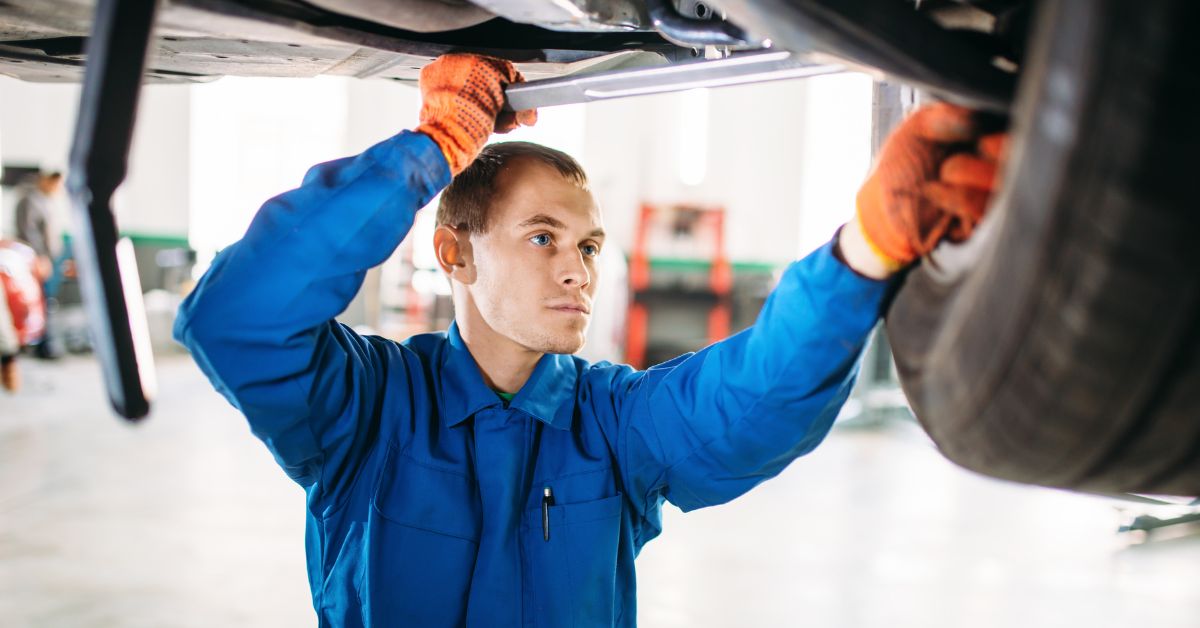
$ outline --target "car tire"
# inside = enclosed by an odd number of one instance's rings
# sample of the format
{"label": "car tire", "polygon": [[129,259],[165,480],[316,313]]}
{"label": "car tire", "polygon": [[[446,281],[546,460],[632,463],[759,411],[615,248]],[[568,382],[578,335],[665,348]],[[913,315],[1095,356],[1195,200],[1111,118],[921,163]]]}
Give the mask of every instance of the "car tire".
{"label": "car tire", "polygon": [[936,254],[906,275],[885,319],[901,382],[918,420],[945,456],[968,469],[1014,481],[1097,492],[1200,495],[1200,65],[1200,40],[1192,32],[1200,20],[1200,3],[1185,1],[1066,0],[1041,2],[1022,69],[1004,183],[975,242]]}

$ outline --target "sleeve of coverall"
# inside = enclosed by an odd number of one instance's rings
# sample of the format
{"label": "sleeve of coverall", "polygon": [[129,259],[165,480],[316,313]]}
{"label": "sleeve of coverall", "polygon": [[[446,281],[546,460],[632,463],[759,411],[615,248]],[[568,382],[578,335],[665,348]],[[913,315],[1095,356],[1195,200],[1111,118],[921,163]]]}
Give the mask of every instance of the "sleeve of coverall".
{"label": "sleeve of coverall", "polygon": [[222,251],[180,308],[174,331],[175,338],[191,350],[193,357],[218,390],[247,417],[253,432],[266,444],[285,471],[300,485],[330,493],[354,472],[378,413],[385,373],[414,367],[413,357],[393,343],[360,336],[333,320],[354,298],[368,270],[390,256],[411,227],[415,213],[451,180],[447,163],[435,143],[423,134],[405,131],[356,156],[314,166],[299,187],[265,202],[241,240]]}
{"label": "sleeve of coverall", "polygon": [[618,454],[626,489],[643,517],[656,528],[663,498],[686,511],[729,501],[779,473],[794,459],[810,451],[824,439],[852,386],[863,347],[880,314],[889,283],[861,278],[833,255],[832,242],[788,267],[751,328],[695,353],[685,355],[645,371],[626,371],[617,386]]}

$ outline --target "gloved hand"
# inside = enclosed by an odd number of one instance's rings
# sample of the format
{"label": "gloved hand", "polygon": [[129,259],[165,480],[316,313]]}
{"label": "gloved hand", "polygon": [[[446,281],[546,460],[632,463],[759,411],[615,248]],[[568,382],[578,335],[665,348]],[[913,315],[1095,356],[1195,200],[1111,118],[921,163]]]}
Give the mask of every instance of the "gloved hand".
{"label": "gloved hand", "polygon": [[[861,272],[868,266],[872,276],[885,276],[911,263],[932,251],[943,238],[959,242],[969,237],[982,217],[994,188],[999,161],[1006,142],[1006,134],[980,135],[971,110],[953,105],[940,103],[921,108],[899,125],[884,143],[873,171],[858,193],[855,222],[844,229],[842,252],[848,263]],[[865,249],[876,259],[868,262],[862,258]]]}
{"label": "gloved hand", "polygon": [[468,166],[483,148],[492,132],[507,133],[520,125],[531,126],[536,122],[536,109],[517,112],[503,112],[504,86],[525,80],[509,61],[471,54],[448,54],[440,57],[424,67],[420,73],[419,84],[423,101],[420,113],[420,125],[415,129],[429,136],[438,144],[449,163],[452,174],[456,175]]}

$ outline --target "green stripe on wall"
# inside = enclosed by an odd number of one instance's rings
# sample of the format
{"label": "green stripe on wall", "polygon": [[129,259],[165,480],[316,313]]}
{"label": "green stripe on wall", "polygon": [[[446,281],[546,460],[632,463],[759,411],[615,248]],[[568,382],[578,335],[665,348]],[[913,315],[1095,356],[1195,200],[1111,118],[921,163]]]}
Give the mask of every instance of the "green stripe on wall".
{"label": "green stripe on wall", "polygon": [[[186,248],[189,246],[186,236],[159,234],[126,231],[120,233],[121,237],[127,237],[132,241],[135,246],[150,246],[162,248]],[[72,239],[70,235],[64,234],[63,238],[64,244],[69,245]]]}
{"label": "green stripe on wall", "polygon": [[[711,267],[711,260],[701,259],[671,258],[653,258],[649,259],[651,269],[686,272],[708,272]],[[730,266],[734,272],[755,273],[771,273],[782,266],[766,262],[742,261],[733,261]]]}

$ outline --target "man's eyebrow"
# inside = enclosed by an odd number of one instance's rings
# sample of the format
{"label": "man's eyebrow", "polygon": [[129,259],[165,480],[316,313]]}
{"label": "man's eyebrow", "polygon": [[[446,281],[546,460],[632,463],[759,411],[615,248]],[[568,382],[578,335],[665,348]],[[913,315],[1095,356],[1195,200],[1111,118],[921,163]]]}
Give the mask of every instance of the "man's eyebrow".
{"label": "man's eyebrow", "polygon": [[[566,225],[559,220],[550,216],[543,214],[537,214],[523,221],[517,225],[517,229],[521,229],[537,225],[541,225],[560,230],[566,230]],[[602,228],[598,228],[588,233],[589,237],[605,238],[606,234]]]}
{"label": "man's eyebrow", "polygon": [[536,225],[543,225],[557,229],[566,230],[566,225],[560,221],[550,216],[543,214],[537,214],[521,222],[517,228],[523,228]]}

